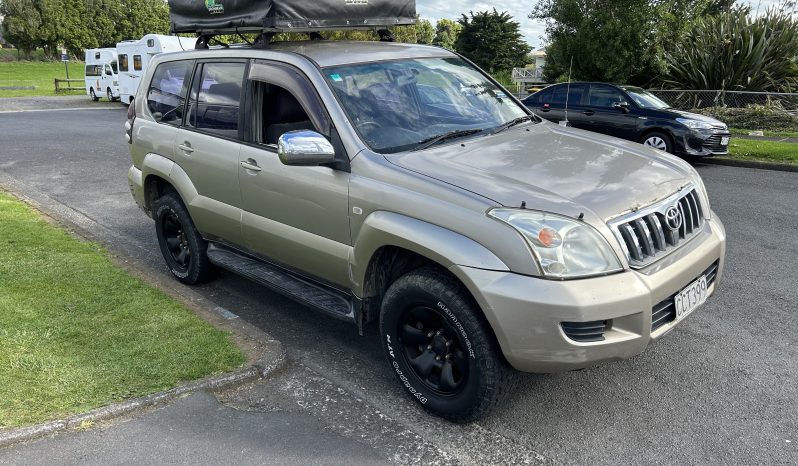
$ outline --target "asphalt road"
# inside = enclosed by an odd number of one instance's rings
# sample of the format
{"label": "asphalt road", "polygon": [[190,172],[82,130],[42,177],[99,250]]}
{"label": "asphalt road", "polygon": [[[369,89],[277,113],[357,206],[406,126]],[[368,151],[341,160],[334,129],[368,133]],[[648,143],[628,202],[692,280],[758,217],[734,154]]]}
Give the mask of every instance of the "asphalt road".
{"label": "asphalt road", "polygon": [[[556,375],[523,375],[519,388],[507,403],[475,425],[455,426],[425,414],[408,400],[385,365],[374,328],[361,338],[353,326],[326,317],[228,273],[199,289],[204,295],[281,340],[299,371],[294,386],[301,383],[302,372],[320,377],[373,412],[378,411],[447,454],[455,461],[481,463],[554,461],[568,464],[677,463],[798,464],[798,174],[707,165],[698,168],[708,187],[713,209],[725,223],[729,240],[726,272],[719,291],[699,310],[666,337],[632,360]],[[141,258],[158,274],[166,274],[155,240],[153,223],[135,207],[125,182],[129,159],[123,136],[124,109],[112,110],[72,111],[0,114],[0,184],[12,184],[40,192],[104,226],[96,234],[114,250]],[[359,423],[359,417],[346,415],[348,407],[336,415],[315,397],[325,397],[322,392],[303,392],[305,411],[322,423],[363,439],[383,436],[377,424]],[[267,410],[268,389],[254,387],[221,397],[221,403],[252,411]]]}

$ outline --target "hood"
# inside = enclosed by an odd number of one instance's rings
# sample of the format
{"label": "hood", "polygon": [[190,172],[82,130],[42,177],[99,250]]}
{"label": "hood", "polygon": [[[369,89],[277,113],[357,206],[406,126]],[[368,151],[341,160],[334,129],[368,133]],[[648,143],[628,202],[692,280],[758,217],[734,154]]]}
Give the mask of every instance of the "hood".
{"label": "hood", "polygon": [[495,135],[474,137],[420,151],[385,156],[391,163],[478,194],[506,207],[518,207],[525,201],[527,208],[555,212],[572,216],[593,213],[602,221],[669,196],[693,180],[690,165],[675,157],[638,144],[585,131],[544,123],[519,126]]}
{"label": "hood", "polygon": [[711,124],[713,126],[727,128],[726,124],[715,118],[708,116],[686,111],[670,108],[656,110],[663,114],[659,117],[674,118],[687,118],[704,122]]}

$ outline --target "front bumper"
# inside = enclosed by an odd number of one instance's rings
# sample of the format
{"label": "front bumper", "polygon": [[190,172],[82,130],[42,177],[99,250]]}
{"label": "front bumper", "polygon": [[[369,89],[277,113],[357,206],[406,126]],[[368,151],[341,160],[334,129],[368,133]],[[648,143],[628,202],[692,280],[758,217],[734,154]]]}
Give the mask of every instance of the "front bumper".
{"label": "front bumper", "polygon": [[[726,240],[722,223],[713,215],[700,233],[674,253],[645,268],[596,278],[565,281],[554,281],[505,272],[491,271],[453,265],[450,270],[462,280],[479,303],[494,331],[508,362],[518,370],[529,372],[556,372],[583,368],[605,361],[624,359],[641,353],[649,343],[668,333],[678,322],[669,322],[652,331],[652,308],[675,294],[697,278],[718,260],[717,276],[708,289],[710,296],[714,293],[723,272]],[[561,327],[561,322],[586,322],[608,320],[603,341],[581,343],[568,338]]]}
{"label": "front bumper", "polygon": [[[729,146],[728,142],[731,136],[729,132],[724,130],[712,130],[708,131],[686,131],[677,143],[677,150],[687,155],[698,156],[727,155]],[[726,137],[727,144],[720,144]]]}

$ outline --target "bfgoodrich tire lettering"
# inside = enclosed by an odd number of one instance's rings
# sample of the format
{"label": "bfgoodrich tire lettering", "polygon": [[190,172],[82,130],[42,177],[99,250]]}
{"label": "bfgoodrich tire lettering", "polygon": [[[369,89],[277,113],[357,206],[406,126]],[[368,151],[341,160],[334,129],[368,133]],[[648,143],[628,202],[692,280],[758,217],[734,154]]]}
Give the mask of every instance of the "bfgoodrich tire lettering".
{"label": "bfgoodrich tire lettering", "polygon": [[512,387],[515,376],[501,354],[498,344],[476,303],[459,281],[445,271],[434,268],[424,268],[409,273],[396,280],[389,288],[383,300],[380,318],[380,329],[382,344],[391,371],[410,396],[429,411],[455,422],[468,422],[476,419],[496,405]]}
{"label": "bfgoodrich tire lettering", "polygon": [[177,194],[173,192],[164,195],[157,200],[154,207],[157,237],[162,254],[172,274],[180,281],[187,284],[196,284],[206,280],[210,277],[213,271],[213,267],[207,256],[207,243],[201,236],[195,227],[186,208]]}

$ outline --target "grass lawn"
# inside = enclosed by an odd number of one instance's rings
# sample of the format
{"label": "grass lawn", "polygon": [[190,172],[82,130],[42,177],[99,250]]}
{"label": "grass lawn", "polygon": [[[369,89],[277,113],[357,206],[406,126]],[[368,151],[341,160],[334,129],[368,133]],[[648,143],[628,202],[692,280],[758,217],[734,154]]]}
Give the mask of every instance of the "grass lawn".
{"label": "grass lawn", "polygon": [[[66,75],[64,63],[57,61],[46,61],[40,55],[34,60],[5,61],[16,57],[16,51],[11,49],[0,49],[0,87],[13,86],[35,86],[33,90],[0,90],[0,98],[5,97],[36,96],[55,95],[53,78],[65,79]],[[69,79],[83,79],[85,71],[83,62],[75,61],[69,61]],[[60,95],[73,94],[79,94],[85,91],[60,92]],[[81,83],[73,83],[77,88]]]}
{"label": "grass lawn", "polygon": [[[767,130],[763,131],[763,136],[784,137],[798,137],[798,131],[768,131]],[[729,130],[732,134],[747,135],[752,131],[750,130],[741,129],[735,128],[730,128]]]}
{"label": "grass lawn", "polygon": [[729,157],[740,159],[770,161],[768,162],[791,163],[798,164],[798,144],[766,141],[748,140],[736,138],[732,138],[729,147]]}
{"label": "grass lawn", "polygon": [[34,210],[0,191],[0,428],[18,426],[45,421],[176,386],[180,382],[239,367],[245,362],[245,355],[232,343],[230,335],[201,320],[181,304],[112,264],[106,252],[97,245],[78,240],[64,231],[45,222]]}

